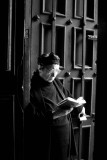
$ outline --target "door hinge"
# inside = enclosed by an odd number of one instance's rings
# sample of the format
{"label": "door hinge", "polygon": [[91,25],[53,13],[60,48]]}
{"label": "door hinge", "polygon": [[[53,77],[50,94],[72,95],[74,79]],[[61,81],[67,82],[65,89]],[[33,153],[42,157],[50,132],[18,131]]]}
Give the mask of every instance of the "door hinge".
{"label": "door hinge", "polygon": [[29,29],[25,29],[24,36],[25,39],[29,38]]}

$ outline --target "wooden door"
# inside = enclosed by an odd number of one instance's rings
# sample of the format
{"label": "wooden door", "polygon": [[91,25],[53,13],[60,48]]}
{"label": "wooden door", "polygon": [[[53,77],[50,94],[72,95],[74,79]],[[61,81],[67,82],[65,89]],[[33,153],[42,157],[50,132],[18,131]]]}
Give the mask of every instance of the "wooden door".
{"label": "wooden door", "polygon": [[78,157],[75,157],[75,159],[82,160],[92,160],[94,152],[94,134],[95,122],[94,118],[95,114],[96,90],[97,58],[97,30],[98,0],[37,0],[32,0],[31,4],[29,0],[26,0],[25,23],[25,61],[24,65],[25,73],[24,79],[24,84],[25,105],[29,102],[29,98],[30,78],[37,67],[37,59],[40,54],[47,53],[52,51],[56,54],[60,56],[61,60],[61,65],[65,68],[63,72],[59,75],[59,77],[63,84],[72,94],[76,98],[82,95],[87,102],[85,106],[86,112],[88,116],[87,120],[79,123],[74,119],[74,131],[76,139],[76,142],[78,150]]}
{"label": "wooden door", "polygon": [[[22,152],[23,144],[22,146],[23,124],[23,115],[20,102],[19,101],[19,90],[21,90],[21,86],[22,74],[18,75],[20,66],[23,53],[23,18],[24,20],[23,13],[24,5],[21,0],[17,1],[9,0],[6,1],[2,1],[1,4],[1,8],[5,9],[4,10],[0,10],[1,19],[0,28],[1,32],[0,43],[0,117],[1,121],[0,134],[0,144],[1,152],[0,158],[3,159],[14,160],[19,159],[17,160],[22,159]],[[19,18],[20,16],[20,20],[19,22]],[[21,74],[22,70],[20,70]],[[20,21],[20,26],[19,24]]]}
{"label": "wooden door", "polygon": [[1,32],[0,45],[0,116],[1,122],[0,140],[1,156],[3,159],[14,160],[15,152],[15,133],[15,125],[14,121],[15,111],[15,88],[15,80],[13,66],[14,65],[12,62],[12,34],[13,36],[12,27],[12,21],[9,20],[12,18],[13,13],[11,9],[12,7],[12,0],[7,0],[9,1],[3,2],[1,3],[1,7],[5,9],[5,13],[4,15],[2,11],[0,11],[1,17],[1,23],[0,28]]}

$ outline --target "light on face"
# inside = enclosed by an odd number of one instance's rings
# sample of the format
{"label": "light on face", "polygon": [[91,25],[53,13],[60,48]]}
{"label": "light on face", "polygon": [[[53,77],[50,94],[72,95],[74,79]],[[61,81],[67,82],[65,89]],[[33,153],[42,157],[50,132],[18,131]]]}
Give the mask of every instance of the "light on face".
{"label": "light on face", "polygon": [[54,65],[45,66],[47,67],[43,69],[41,73],[41,77],[47,81],[50,82],[52,82],[60,72],[62,70],[59,69],[59,65],[57,64],[52,64]]}
{"label": "light on face", "polygon": [[47,73],[52,74],[52,73],[56,74],[60,73],[59,65],[57,64],[56,64],[46,67]]}

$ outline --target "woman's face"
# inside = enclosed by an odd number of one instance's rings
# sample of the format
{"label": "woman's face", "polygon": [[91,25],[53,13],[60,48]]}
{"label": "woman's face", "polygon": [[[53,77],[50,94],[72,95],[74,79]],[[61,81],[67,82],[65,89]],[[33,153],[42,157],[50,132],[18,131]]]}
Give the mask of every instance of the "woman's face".
{"label": "woman's face", "polygon": [[60,73],[59,64],[51,64],[53,65],[49,65],[43,68],[40,68],[39,71],[40,76],[46,81],[51,82],[55,79],[58,74]]}

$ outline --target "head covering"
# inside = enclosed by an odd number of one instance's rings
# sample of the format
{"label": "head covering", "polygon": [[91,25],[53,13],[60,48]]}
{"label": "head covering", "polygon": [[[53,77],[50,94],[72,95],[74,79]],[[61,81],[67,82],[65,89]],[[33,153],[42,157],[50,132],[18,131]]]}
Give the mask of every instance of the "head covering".
{"label": "head covering", "polygon": [[60,64],[60,60],[59,56],[55,55],[52,51],[51,53],[45,54],[40,55],[38,59],[38,64],[45,66],[55,64]]}
{"label": "head covering", "polygon": [[[38,64],[42,66],[45,66],[55,64],[59,64],[60,66],[60,60],[59,56],[55,54],[52,52],[45,54],[41,54],[38,58]],[[62,70],[65,68],[62,66],[58,67]]]}

